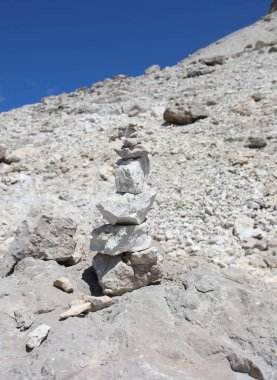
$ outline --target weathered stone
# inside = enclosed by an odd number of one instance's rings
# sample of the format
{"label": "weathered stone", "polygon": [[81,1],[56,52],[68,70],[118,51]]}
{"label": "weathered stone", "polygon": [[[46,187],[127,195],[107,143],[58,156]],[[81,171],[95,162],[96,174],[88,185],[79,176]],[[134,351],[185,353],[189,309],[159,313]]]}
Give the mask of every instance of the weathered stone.
{"label": "weathered stone", "polygon": [[144,156],[148,154],[148,152],[143,145],[139,144],[136,145],[132,147],[124,147],[124,146],[120,149],[115,149],[115,152],[123,159],[137,158],[140,157]]}
{"label": "weathered stone", "polygon": [[107,255],[98,254],[94,257],[93,266],[96,272],[100,286],[102,287],[104,294],[111,295],[120,295],[142,287],[152,283],[161,281],[162,277],[162,257],[154,246],[147,250],[139,252],[123,254],[111,257]]}
{"label": "weathered stone", "polygon": [[122,138],[123,146],[126,147],[133,147],[141,143],[139,139],[138,138],[134,138],[124,137]]}
{"label": "weathered stone", "polygon": [[92,237],[90,247],[92,251],[100,252],[106,255],[114,256],[124,252],[133,252],[143,250],[149,248],[151,243],[151,239],[148,235],[149,227],[146,222],[140,225],[105,225],[95,229],[92,234]]}
{"label": "weathered stone", "polygon": [[97,204],[96,206],[106,220],[111,224],[141,224],[145,219],[147,214],[151,208],[153,204],[156,194],[153,190],[148,193],[147,192],[135,195],[127,193],[122,195],[123,194],[117,194],[110,198]]}
{"label": "weathered stone", "polygon": [[200,62],[208,66],[223,65],[225,62],[225,57],[220,55],[218,56],[208,57],[199,59],[199,63]]}
{"label": "weathered stone", "polygon": [[27,350],[31,350],[35,348],[35,347],[39,347],[44,340],[46,339],[51,328],[51,327],[45,324],[41,324],[43,325],[40,325],[34,330],[29,334],[27,339],[26,346]]}
{"label": "weathered stone", "polygon": [[117,192],[122,193],[127,193],[137,194],[143,191],[144,182],[147,177],[149,173],[149,160],[147,156],[145,156],[137,159],[121,160],[118,161],[116,170],[115,175],[115,180]]}
{"label": "weathered stone", "polygon": [[145,75],[149,75],[159,72],[161,69],[159,65],[151,65],[151,66],[147,68],[144,72]]}
{"label": "weathered stone", "polygon": [[251,360],[243,356],[234,353],[227,355],[227,358],[233,371],[243,373],[247,373],[251,377],[255,379],[262,380],[266,379],[265,378],[262,372],[255,363]]}
{"label": "weathered stone", "polygon": [[166,122],[178,125],[184,125],[193,123],[200,119],[206,118],[208,117],[208,113],[203,106],[195,102],[187,103],[181,104],[177,103],[173,106],[167,108],[164,112],[163,117]]}
{"label": "weathered stone", "polygon": [[6,154],[6,150],[1,144],[0,146],[0,163],[5,161]]}
{"label": "weathered stone", "polygon": [[3,277],[7,276],[12,270],[14,266],[16,263],[16,261],[12,255],[8,250],[0,250],[0,278]]}
{"label": "weathered stone", "polygon": [[112,298],[106,295],[97,297],[84,294],[81,294],[78,299],[73,300],[70,304],[70,306],[79,305],[89,302],[90,302],[91,306],[90,311],[95,312],[103,309],[112,305]]}
{"label": "weathered stone", "polygon": [[91,304],[90,302],[86,302],[84,303],[71,306],[69,310],[66,311],[60,315],[60,320],[62,320],[66,319],[70,317],[74,317],[79,316],[85,314],[89,312],[91,308]]}
{"label": "weathered stone", "polygon": [[262,138],[263,137],[258,137],[250,136],[245,143],[244,146],[253,149],[259,149],[264,148],[267,144],[267,143],[266,139]]}
{"label": "weathered stone", "polygon": [[270,13],[272,13],[276,11],[277,11],[277,0],[272,0],[271,6],[270,9]]}
{"label": "weathered stone", "polygon": [[65,277],[61,277],[53,282],[53,285],[58,288],[61,289],[67,293],[72,293],[74,290],[74,288],[69,279]]}
{"label": "weathered stone", "polygon": [[254,220],[244,215],[240,215],[236,220],[234,226],[234,234],[239,237],[240,240],[243,241],[247,240],[252,237],[254,229]]}
{"label": "weathered stone", "polygon": [[75,254],[75,248],[76,244],[74,240],[74,236],[76,232],[76,227],[73,221],[68,218],[54,218],[42,215],[38,222],[35,226],[32,226],[30,222],[24,221],[18,228],[15,235],[15,238],[10,247],[10,251],[17,261],[29,256],[47,260],[55,260],[58,262],[64,262],[70,265],[77,263],[81,259],[80,254]]}

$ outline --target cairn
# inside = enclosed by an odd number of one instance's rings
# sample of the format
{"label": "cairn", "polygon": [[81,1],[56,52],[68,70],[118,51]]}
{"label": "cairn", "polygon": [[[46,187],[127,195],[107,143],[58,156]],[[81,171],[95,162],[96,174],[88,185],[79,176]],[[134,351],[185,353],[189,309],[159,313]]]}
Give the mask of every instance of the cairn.
{"label": "cairn", "polygon": [[120,149],[114,149],[121,159],[117,163],[115,175],[116,194],[110,198],[97,204],[98,209],[109,224],[104,225],[94,230],[92,234],[91,245],[91,250],[98,252],[93,259],[93,267],[97,275],[98,281],[105,295],[120,295],[161,280],[162,276],[162,256],[149,235],[149,226],[146,217],[154,202],[156,193],[144,184],[150,170],[150,164],[147,151],[139,139],[138,126],[129,124],[125,135],[122,139],[123,145]]}

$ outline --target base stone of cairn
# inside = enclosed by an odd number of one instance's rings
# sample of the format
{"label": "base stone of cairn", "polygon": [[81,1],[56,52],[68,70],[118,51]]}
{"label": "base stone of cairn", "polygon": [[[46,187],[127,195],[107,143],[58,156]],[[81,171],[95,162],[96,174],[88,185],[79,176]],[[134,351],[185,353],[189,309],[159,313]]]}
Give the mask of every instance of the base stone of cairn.
{"label": "base stone of cairn", "polygon": [[152,283],[160,282],[163,274],[163,259],[158,247],[154,245],[149,234],[149,227],[146,221],[146,217],[153,204],[156,195],[154,191],[146,188],[145,184],[150,168],[148,153],[138,138],[138,127],[130,124],[122,140],[123,144],[122,148],[114,150],[121,158],[117,163],[115,178],[117,192],[113,197],[99,203],[97,207],[109,224],[96,228],[92,234],[90,249],[97,252],[93,260],[93,267],[104,294],[111,295],[121,295]]}

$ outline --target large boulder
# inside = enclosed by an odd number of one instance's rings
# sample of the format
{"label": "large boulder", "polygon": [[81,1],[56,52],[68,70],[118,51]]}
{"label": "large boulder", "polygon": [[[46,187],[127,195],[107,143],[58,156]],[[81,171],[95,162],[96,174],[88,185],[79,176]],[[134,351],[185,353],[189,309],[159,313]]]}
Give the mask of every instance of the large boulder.
{"label": "large boulder", "polygon": [[104,225],[98,228],[94,229],[92,236],[90,247],[92,251],[100,252],[105,255],[115,256],[120,254],[124,252],[133,252],[143,250],[149,248],[151,244],[151,239],[148,235],[149,227],[147,223],[144,223],[140,225]]}
{"label": "large boulder", "polygon": [[148,193],[147,192],[135,195],[127,193],[123,194],[117,194],[110,198],[104,201],[98,203],[96,206],[106,220],[111,224],[141,224],[146,218],[147,214],[151,208],[155,199],[156,194],[153,190]]}
{"label": "large boulder", "polygon": [[174,105],[167,108],[164,112],[163,117],[166,122],[173,124],[180,125],[184,125],[193,123],[200,119],[208,118],[208,113],[205,109],[201,104],[194,102],[187,103],[181,104],[177,103]]}
{"label": "large boulder", "polygon": [[54,260],[60,263],[65,263],[69,265],[75,264],[81,259],[80,254],[75,253],[76,242],[73,240],[76,232],[76,224],[69,218],[55,218],[42,215],[36,224],[34,225],[29,221],[24,221],[18,228],[14,240],[11,244],[10,251],[17,261],[19,261],[26,257],[32,257],[47,260]]}
{"label": "large boulder", "polygon": [[151,283],[162,281],[162,264],[163,258],[156,247],[151,247],[148,249],[143,251],[131,253],[127,253],[111,257],[108,255],[98,254],[94,257],[93,266],[97,275],[99,283],[104,293],[108,295],[120,295],[145,286]]}

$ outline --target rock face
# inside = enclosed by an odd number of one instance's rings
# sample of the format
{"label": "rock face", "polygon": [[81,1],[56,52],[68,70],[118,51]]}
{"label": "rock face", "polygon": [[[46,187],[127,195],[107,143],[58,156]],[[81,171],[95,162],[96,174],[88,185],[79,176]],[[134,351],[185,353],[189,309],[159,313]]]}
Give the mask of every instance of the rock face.
{"label": "rock face", "polygon": [[167,108],[164,112],[163,117],[166,122],[178,125],[182,125],[191,124],[195,122],[200,119],[208,118],[208,114],[203,106],[195,102],[190,103],[182,104],[177,103],[174,105]]}
{"label": "rock face", "polygon": [[[142,193],[146,176],[149,172],[149,160],[147,156],[147,152],[138,139],[138,127],[130,124],[123,140],[123,146],[118,153],[123,159],[119,161],[115,176],[116,187],[119,194],[111,199],[100,203],[96,206],[102,214],[111,224],[102,226],[93,231],[90,247],[92,251],[98,252],[94,258],[93,265],[104,294],[113,295],[121,295],[162,279],[162,257],[154,246],[150,248],[152,240],[148,234],[149,230],[148,224],[145,222],[146,216],[153,204],[156,192],[151,191]],[[126,151],[135,149],[141,153],[130,159]]]}
{"label": "rock face", "polygon": [[73,239],[76,232],[76,226],[71,219],[55,218],[44,216],[42,216],[34,227],[29,221],[24,221],[18,228],[16,232],[15,238],[10,247],[10,251],[17,261],[29,256],[41,259],[50,260],[55,260],[58,262],[63,262],[69,264],[74,264],[79,261],[81,257],[75,253],[76,242]]}

